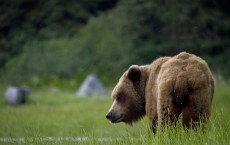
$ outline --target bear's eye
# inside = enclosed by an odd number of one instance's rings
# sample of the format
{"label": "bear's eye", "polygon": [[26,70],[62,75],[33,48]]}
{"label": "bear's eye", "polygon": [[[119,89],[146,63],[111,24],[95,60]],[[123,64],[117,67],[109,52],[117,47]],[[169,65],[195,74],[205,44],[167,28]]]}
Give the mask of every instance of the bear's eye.
{"label": "bear's eye", "polygon": [[123,98],[122,96],[118,96],[116,99],[117,102],[122,102]]}

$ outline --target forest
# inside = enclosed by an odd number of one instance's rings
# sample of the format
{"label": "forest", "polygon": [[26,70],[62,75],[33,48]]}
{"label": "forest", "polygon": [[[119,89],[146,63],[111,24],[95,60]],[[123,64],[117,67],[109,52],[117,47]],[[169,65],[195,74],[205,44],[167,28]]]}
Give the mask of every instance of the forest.
{"label": "forest", "polygon": [[60,85],[68,88],[75,87],[83,80],[86,75],[94,73],[102,80],[104,84],[110,86],[114,84],[123,72],[132,64],[138,64],[138,65],[151,63],[155,59],[162,56],[172,56],[182,51],[186,51],[197,55],[206,60],[215,75],[223,77],[226,81],[230,79],[230,61],[229,57],[230,51],[230,19],[229,0],[196,0],[192,1],[184,0],[132,0],[128,1],[124,0],[54,0],[50,1],[42,0],[0,0],[0,81],[4,84],[18,84],[16,85],[28,84],[32,86],[55,85]]}

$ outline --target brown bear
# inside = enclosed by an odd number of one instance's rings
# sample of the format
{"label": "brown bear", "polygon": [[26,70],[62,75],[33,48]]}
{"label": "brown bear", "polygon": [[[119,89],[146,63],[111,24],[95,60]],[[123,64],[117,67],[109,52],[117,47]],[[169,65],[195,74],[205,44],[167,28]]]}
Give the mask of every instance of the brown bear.
{"label": "brown bear", "polygon": [[108,119],[113,123],[124,122],[130,124],[137,121],[146,114],[149,118],[151,127],[154,133],[157,124],[160,126],[170,122],[174,124],[181,115],[183,125],[189,127],[202,120],[206,120],[210,117],[212,100],[214,91],[214,81],[210,70],[206,62],[199,57],[182,51],[181,53],[173,57],[162,57],[157,59],[150,64],[141,66],[133,65],[122,75],[112,93],[112,97],[113,103],[106,117]]}

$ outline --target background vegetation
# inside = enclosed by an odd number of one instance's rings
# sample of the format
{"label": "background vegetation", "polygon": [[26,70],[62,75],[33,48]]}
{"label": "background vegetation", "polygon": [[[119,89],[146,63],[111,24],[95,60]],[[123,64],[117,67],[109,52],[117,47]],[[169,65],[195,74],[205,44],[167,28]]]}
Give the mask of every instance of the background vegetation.
{"label": "background vegetation", "polygon": [[[214,73],[221,74],[224,78],[229,79],[230,75],[230,59],[227,58],[230,53],[230,13],[228,0],[196,0],[192,1],[182,0],[172,0],[168,1],[156,0],[133,0],[129,1],[123,0],[82,0],[74,1],[54,0],[50,1],[42,0],[2,0],[0,6],[0,79],[2,83],[11,84],[21,84],[26,83],[32,86],[41,86],[60,82],[65,82],[67,88],[76,87],[85,76],[90,73],[96,73],[103,81],[107,85],[113,85],[124,70],[131,64],[144,64],[152,62],[155,58],[166,55],[174,55],[181,51],[186,51],[197,54],[205,59],[211,67]],[[75,80],[74,85],[72,80]]]}

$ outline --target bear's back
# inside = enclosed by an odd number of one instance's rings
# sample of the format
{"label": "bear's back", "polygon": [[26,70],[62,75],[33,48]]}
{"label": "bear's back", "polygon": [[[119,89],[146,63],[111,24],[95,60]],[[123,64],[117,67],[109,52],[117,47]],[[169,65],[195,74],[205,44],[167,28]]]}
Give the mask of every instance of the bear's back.
{"label": "bear's back", "polygon": [[161,75],[164,75],[165,73],[165,77],[170,78],[174,78],[181,75],[184,77],[189,78],[193,77],[198,78],[202,76],[203,75],[207,76],[211,75],[211,73],[207,64],[204,60],[194,55],[184,52],[181,53],[171,58],[163,64],[162,65],[160,72]]}
{"label": "bear's back", "polygon": [[156,84],[164,83],[167,82],[173,85],[171,89],[175,88],[173,87],[176,83],[180,85],[182,87],[180,88],[188,87],[192,89],[197,89],[203,87],[209,87],[210,83],[212,86],[211,87],[213,91],[214,87],[214,83],[211,72],[206,62],[202,59],[194,55],[184,52],[181,53],[169,59],[165,62],[163,63],[161,67],[158,75],[156,79],[155,78]]}

